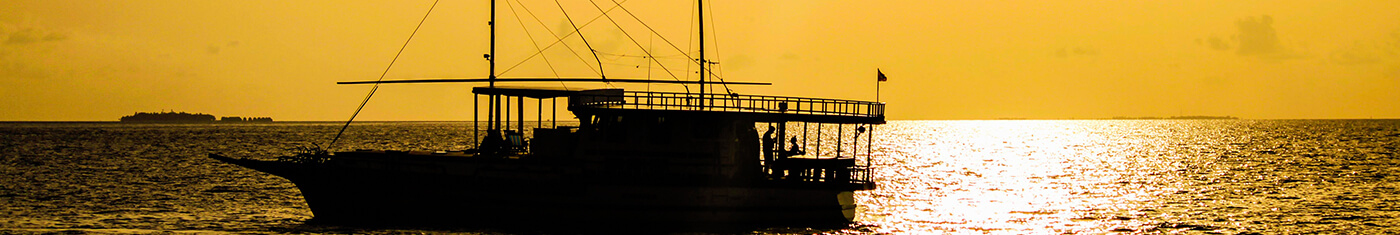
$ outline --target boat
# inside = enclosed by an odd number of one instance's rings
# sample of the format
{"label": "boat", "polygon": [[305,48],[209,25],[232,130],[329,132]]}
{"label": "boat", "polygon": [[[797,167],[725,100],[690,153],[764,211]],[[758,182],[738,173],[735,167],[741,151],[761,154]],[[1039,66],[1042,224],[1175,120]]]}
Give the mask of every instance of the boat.
{"label": "boat", "polygon": [[[853,192],[876,187],[870,173],[871,142],[877,126],[885,123],[884,102],[728,93],[633,91],[616,88],[585,89],[581,88],[506,86],[495,84],[525,81],[574,81],[643,82],[647,81],[609,78],[496,78],[494,60],[488,53],[493,73],[485,79],[435,79],[340,82],[346,84],[485,82],[489,85],[473,87],[473,128],[471,149],[434,151],[367,149],[340,151],[308,147],[292,155],[269,159],[227,156],[211,152],[208,157],[291,180],[301,192],[316,221],[338,223],[490,225],[503,224],[619,223],[640,224],[776,224],[849,223],[855,212]],[[543,125],[543,112],[562,102],[577,121],[577,126],[559,126],[557,114],[551,111],[551,126]],[[703,76],[697,81],[665,81],[671,83],[710,85],[760,85],[768,83],[709,81]],[[540,107],[534,121],[526,121],[525,106],[532,103]],[[486,101],[486,120],[480,120],[481,99]],[[699,63],[706,63],[702,48]]]}

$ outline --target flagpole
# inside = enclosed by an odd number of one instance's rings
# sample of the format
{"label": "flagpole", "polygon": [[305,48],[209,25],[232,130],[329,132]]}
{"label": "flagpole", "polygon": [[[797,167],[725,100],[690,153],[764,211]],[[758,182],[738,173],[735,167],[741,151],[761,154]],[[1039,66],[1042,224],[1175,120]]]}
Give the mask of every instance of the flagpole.
{"label": "flagpole", "polygon": [[877,93],[876,102],[880,102],[880,90],[881,82],[885,81],[885,76],[878,68],[877,71],[877,83],[876,81],[877,86],[876,93]]}

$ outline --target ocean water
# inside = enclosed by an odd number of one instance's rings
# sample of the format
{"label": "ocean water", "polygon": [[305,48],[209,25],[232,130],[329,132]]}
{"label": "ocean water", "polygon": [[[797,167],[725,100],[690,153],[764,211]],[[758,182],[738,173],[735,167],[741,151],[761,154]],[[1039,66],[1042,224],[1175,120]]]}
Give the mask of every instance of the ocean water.
{"label": "ocean water", "polygon": [[[1400,120],[1114,120],[1046,121],[1016,120],[1012,121],[894,121],[876,128],[871,160],[878,189],[856,192],[858,218],[850,225],[832,228],[757,228],[743,233],[1039,234],[1164,233],[1207,234],[1400,233],[1400,148]],[[532,233],[537,231],[405,227],[372,228],[320,225],[308,221],[312,215],[294,185],[284,179],[205,158],[207,153],[254,157],[285,155],[293,148],[327,142],[339,127],[340,123],[286,123],[223,125],[186,124],[53,123],[0,123],[0,233],[100,232],[105,233],[220,232],[249,233]],[[462,122],[393,122],[356,124],[349,129],[337,148],[462,149],[471,145],[471,124]],[[833,141],[824,141],[822,151],[835,151]]]}

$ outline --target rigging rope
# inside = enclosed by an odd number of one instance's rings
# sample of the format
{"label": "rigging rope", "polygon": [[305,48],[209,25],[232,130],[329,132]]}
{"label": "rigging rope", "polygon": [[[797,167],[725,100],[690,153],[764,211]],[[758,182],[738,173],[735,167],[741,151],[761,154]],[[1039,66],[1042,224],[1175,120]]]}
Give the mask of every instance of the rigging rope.
{"label": "rigging rope", "polygon": [[[624,63],[606,62],[602,63],[606,65],[623,66],[628,68],[641,69],[643,65],[639,64]],[[671,70],[659,68],[649,68],[652,70],[664,70],[664,72],[673,73],[678,73],[676,72],[683,73],[688,71],[675,70]],[[685,86],[688,83],[676,83],[679,85]],[[682,81],[684,80],[675,79],[675,81]]]}
{"label": "rigging rope", "polygon": [[[616,8],[620,8],[621,9],[635,20],[645,27],[655,35],[662,35],[653,28],[647,24],[634,14],[624,7],[621,6],[620,3],[615,0],[611,0],[616,4]],[[665,42],[683,55],[690,57],[690,55],[686,51],[681,49],[676,45],[667,39],[663,35],[663,42]],[[697,60],[696,63],[700,63]]]}
{"label": "rigging rope", "polygon": [[376,91],[379,86],[379,81],[382,81],[386,76],[388,72],[405,49],[416,33],[419,30],[439,1],[435,0],[425,15],[420,21],[401,48],[396,54],[359,106],[349,119],[336,135],[331,142],[326,145],[327,150],[331,149],[359,113],[364,107]]}
{"label": "rigging rope", "polygon": [[[651,57],[651,52],[647,50],[634,38],[624,30],[620,32],[625,36],[637,46],[642,49],[644,53],[646,53],[648,57]],[[617,27],[621,30],[621,26],[614,20],[605,12],[603,15],[605,17]],[[671,72],[664,64],[660,64],[660,61],[656,61],[663,71]],[[604,10],[595,2],[591,0],[589,1],[601,12]],[[678,81],[681,79],[675,77],[672,73],[672,77]],[[618,7],[622,8],[625,11],[627,11],[625,7],[621,7],[619,3]],[[654,62],[655,60],[653,57],[652,59]]]}
{"label": "rigging rope", "polygon": [[[543,54],[545,50],[549,49],[565,40],[547,28],[550,28],[546,25],[527,7],[523,3],[516,1],[527,14],[531,16],[541,27],[546,29],[545,31],[549,33],[557,40],[550,45],[538,50],[536,54],[529,57],[501,73],[502,74],[511,70],[520,65],[537,55]],[[561,44],[577,58],[586,65],[587,61],[570,46],[567,43]],[[596,17],[583,25],[586,26],[585,27],[598,19]],[[592,66],[585,66],[596,73],[600,72],[592,68]],[[569,35],[565,35],[564,37],[566,37],[573,34],[571,32]],[[522,29],[527,31],[529,29]]]}
{"label": "rigging rope", "polygon": [[[515,9],[514,5],[507,2],[508,6],[512,13],[516,17],[518,22],[527,36],[530,40],[533,46],[539,51],[544,51],[540,47],[537,42],[533,37],[533,36],[526,27],[523,20],[521,20],[520,15]],[[557,70],[553,67],[547,56],[543,56],[545,57],[541,57],[547,65],[551,70],[555,77],[559,77]],[[563,82],[561,80],[560,84],[567,90],[568,86]],[[521,8],[525,8],[524,4],[516,1],[517,4],[521,4]]]}
{"label": "rigging rope", "polygon": [[[709,9],[710,21],[711,25],[710,30],[715,33],[712,34],[713,38],[717,39],[719,38],[716,29],[718,25],[714,21],[715,17],[714,16],[713,4],[709,4],[705,6]],[[712,40],[716,58],[722,58],[719,48],[718,44],[718,40]],[[712,76],[718,79],[722,82],[725,81],[722,76],[716,75],[713,69],[707,71],[712,74]],[[726,90],[726,94],[733,94],[733,91],[727,85],[727,83],[721,83],[725,90]],[[724,66],[720,66],[721,69]],[[722,71],[718,74],[722,74]],[[703,34],[704,32],[700,32]]]}
{"label": "rigging rope", "polygon": [[643,58],[671,59],[686,59],[683,54],[667,55],[638,55],[618,54],[599,51],[598,53],[604,55],[619,57]]}
{"label": "rigging rope", "polygon": [[[595,59],[598,63],[599,69],[598,67],[600,77],[607,83],[611,86],[611,83],[606,81],[606,77],[601,60],[598,57],[596,51],[591,46],[583,35],[579,33],[580,29],[572,20],[572,19],[559,1],[555,0],[561,11],[570,24],[570,25],[574,27],[574,32],[579,34],[579,36],[584,43],[589,49],[592,54],[594,55]],[[603,16],[607,16],[606,12],[604,12]]]}
{"label": "rigging rope", "polygon": [[[715,24],[714,19],[714,4],[707,4],[703,6],[711,9],[707,12],[710,13],[710,32],[713,32],[714,38],[720,38],[720,34],[717,30],[719,24]],[[709,41],[714,42],[714,46],[710,46],[714,49],[714,57],[720,57],[720,41]],[[714,73],[714,69],[708,70],[708,72],[715,78],[719,78],[717,79],[724,82],[724,77],[720,76]],[[734,94],[734,90],[729,90],[729,84],[719,84],[724,86],[724,90],[725,94]],[[725,66],[720,66],[720,74],[725,74],[722,70]],[[704,32],[700,32],[700,34],[704,34]],[[713,63],[716,64],[721,64],[719,63]]]}
{"label": "rigging rope", "polygon": [[[687,32],[687,49],[693,48],[694,44],[693,43],[696,38],[693,34],[697,25],[695,21],[697,17],[692,17],[698,15],[695,10],[700,10],[698,6],[691,9],[689,20]],[[695,62],[695,58],[690,56],[685,51],[681,50],[673,44],[671,44],[673,48],[675,48],[683,53],[681,54],[686,54],[687,59],[692,60],[692,62]],[[697,63],[687,63],[686,70],[686,79],[689,80],[691,72],[688,72],[692,64],[699,64]],[[663,36],[663,41],[669,43]],[[699,75],[699,72],[695,72],[695,74]],[[632,17],[636,18],[635,15]]]}
{"label": "rigging rope", "polygon": [[[527,57],[523,60],[513,65],[505,70],[498,74],[504,74],[518,67],[523,64],[530,59],[536,56],[540,56],[544,51],[540,51],[533,54]],[[558,39],[554,42],[549,45],[545,46],[544,49],[547,50],[554,46],[562,43],[564,39],[579,32],[577,30],[565,35],[561,37],[557,37]],[[582,27],[586,27],[599,19],[603,16],[599,15],[581,25]],[[615,7],[608,10],[609,12],[618,7]],[[592,68],[590,65],[589,67],[591,70]],[[568,48],[567,44],[564,45]],[[527,8],[527,13],[529,12]],[[541,22],[542,26],[544,24]],[[594,70],[596,72],[600,71]]]}

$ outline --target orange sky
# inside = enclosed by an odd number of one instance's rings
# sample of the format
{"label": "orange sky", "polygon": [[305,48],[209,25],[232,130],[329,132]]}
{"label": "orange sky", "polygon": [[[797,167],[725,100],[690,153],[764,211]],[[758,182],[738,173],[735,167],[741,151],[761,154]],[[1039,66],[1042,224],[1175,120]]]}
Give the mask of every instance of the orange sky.
{"label": "orange sky", "polygon": [[[713,1],[709,57],[719,62],[722,75],[730,81],[768,81],[775,86],[732,86],[738,93],[861,99],[874,99],[876,68],[890,76],[881,91],[890,119],[1092,118],[1120,116],[1227,115],[1249,118],[1400,118],[1400,13],[1400,1],[1062,1]],[[337,81],[376,80],[432,1],[118,1],[10,0],[0,7],[0,121],[111,121],[137,111],[175,110],[229,116],[271,116],[278,120],[342,120],[349,117],[370,86],[333,84]],[[441,77],[484,77],[487,73],[487,1],[443,0],[385,79]],[[470,84],[383,85],[358,120],[470,120]],[[524,1],[524,7],[539,16],[541,23],[526,15],[522,22],[500,1],[498,68],[504,70],[535,51],[529,36],[547,45],[550,30],[561,35],[570,29],[553,1]],[[630,1],[622,5],[678,46],[694,53],[693,1]],[[642,51],[606,18],[581,29],[594,49],[611,54],[639,55]],[[622,11],[610,15],[641,45],[653,47],[677,76],[686,79],[684,58]],[[559,76],[595,76],[593,56],[585,53],[582,60],[560,47],[546,51]],[[600,54],[609,77],[648,77],[646,60]],[[579,25],[600,13],[589,1],[567,1],[564,7]],[[501,76],[555,76],[542,60],[535,59]],[[650,78],[672,79],[653,64]],[[565,42],[576,51],[587,52],[576,37]],[[683,91],[674,85],[652,85],[652,90]],[[603,87],[599,84],[568,84],[572,87]],[[642,91],[646,85],[620,85]],[[606,9],[613,1],[594,1]]]}

